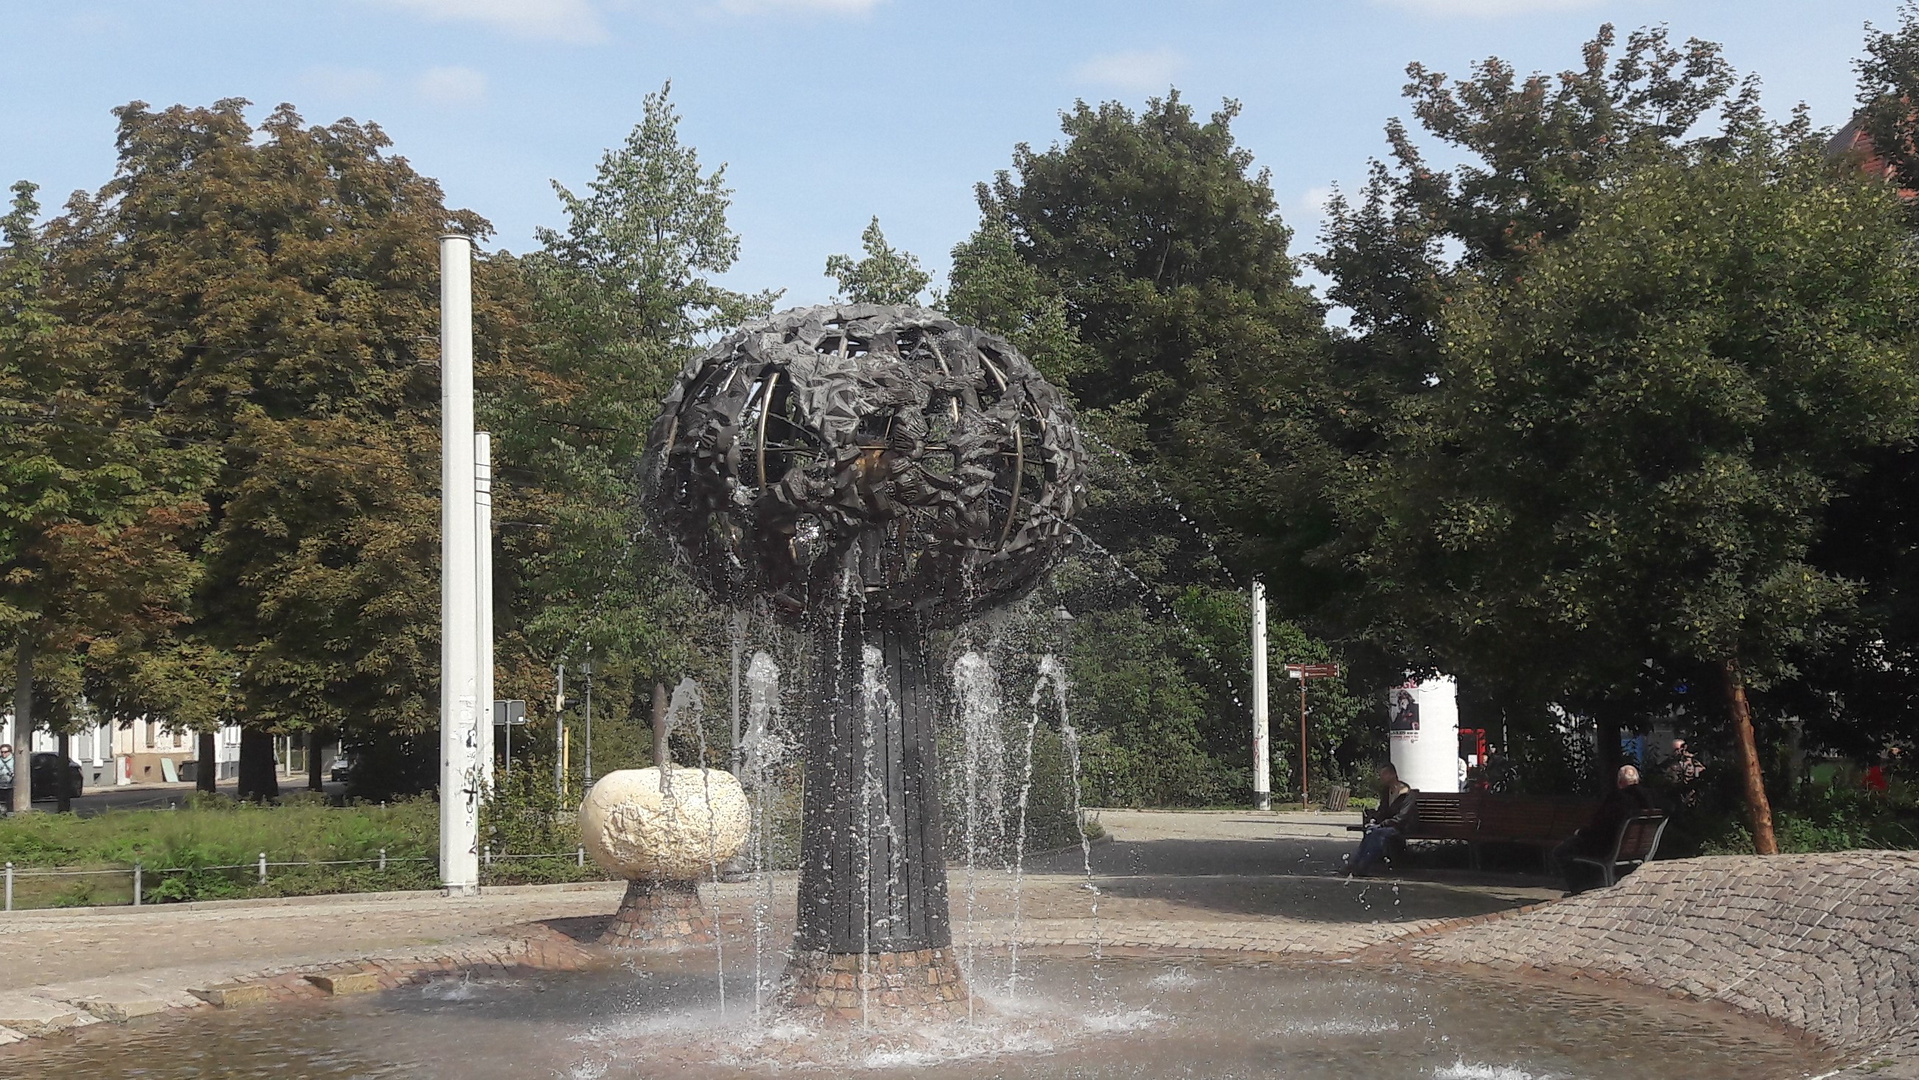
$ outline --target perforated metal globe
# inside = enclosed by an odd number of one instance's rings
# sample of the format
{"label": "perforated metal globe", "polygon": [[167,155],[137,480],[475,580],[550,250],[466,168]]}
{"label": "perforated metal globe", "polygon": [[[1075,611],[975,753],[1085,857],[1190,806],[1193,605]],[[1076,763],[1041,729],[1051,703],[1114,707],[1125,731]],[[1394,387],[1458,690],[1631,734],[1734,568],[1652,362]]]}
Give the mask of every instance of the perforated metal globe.
{"label": "perforated metal globe", "polygon": [[851,304],[789,310],[733,334],[689,363],[668,395],[650,435],[642,480],[648,509],[674,543],[692,575],[720,600],[741,605],[758,596],[789,617],[855,607],[867,612],[913,613],[934,625],[955,623],[1026,594],[1073,541],[1069,523],[1084,499],[1084,456],[1073,417],[1061,394],[1006,340],[922,308]]}

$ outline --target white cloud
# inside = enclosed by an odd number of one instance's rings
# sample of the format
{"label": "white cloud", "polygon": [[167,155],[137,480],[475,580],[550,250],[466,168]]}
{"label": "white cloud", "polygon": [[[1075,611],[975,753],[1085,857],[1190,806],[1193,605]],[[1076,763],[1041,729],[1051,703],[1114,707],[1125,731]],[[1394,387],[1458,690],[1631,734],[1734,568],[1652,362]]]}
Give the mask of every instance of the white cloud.
{"label": "white cloud", "polygon": [[469,67],[452,66],[431,68],[416,80],[415,88],[420,96],[433,103],[444,105],[462,105],[476,102],[484,97],[486,86],[485,75]]}
{"label": "white cloud", "polygon": [[1443,17],[1475,17],[1494,18],[1507,16],[1572,11],[1598,6],[1603,0],[1374,0],[1380,4],[1425,15]]}
{"label": "white cloud", "polygon": [[608,36],[604,13],[617,9],[681,9],[738,16],[778,14],[840,16],[859,16],[871,11],[887,0],[651,0],[370,0],[416,13],[437,21],[465,21],[481,23],[515,36],[581,43],[599,42]]}
{"label": "white cloud", "polygon": [[862,15],[876,8],[883,0],[717,0],[717,8],[733,14],[785,13],[840,15]]}
{"label": "white cloud", "polygon": [[369,69],[336,67],[322,65],[307,69],[301,76],[302,83],[321,94],[336,97],[356,98],[365,96],[383,88],[386,81],[381,73]]}
{"label": "white cloud", "polygon": [[606,31],[599,9],[592,0],[376,0],[382,3],[412,11],[438,21],[472,21],[485,24],[517,36],[575,42],[589,42],[604,39]]}
{"label": "white cloud", "polygon": [[1300,200],[1300,206],[1302,210],[1311,215],[1318,215],[1323,214],[1334,193],[1334,189],[1331,185],[1311,187],[1304,192]]}
{"label": "white cloud", "polygon": [[1186,62],[1184,57],[1173,49],[1114,52],[1094,57],[1076,66],[1073,74],[1078,81],[1142,92],[1167,89]]}

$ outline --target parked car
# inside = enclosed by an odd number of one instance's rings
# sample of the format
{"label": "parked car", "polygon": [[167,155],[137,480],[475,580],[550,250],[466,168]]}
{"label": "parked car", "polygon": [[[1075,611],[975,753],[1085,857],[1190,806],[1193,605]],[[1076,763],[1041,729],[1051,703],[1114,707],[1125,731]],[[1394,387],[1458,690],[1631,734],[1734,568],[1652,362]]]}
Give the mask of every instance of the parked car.
{"label": "parked car", "polygon": [[352,757],[345,755],[341,755],[334,760],[330,769],[330,779],[335,782],[346,782],[350,777],[353,765]]}
{"label": "parked car", "polygon": [[[41,751],[31,754],[31,766],[32,796],[35,801],[52,801],[59,797],[55,778],[60,774],[59,763],[62,759],[56,752]],[[83,775],[81,766],[67,759],[65,773],[70,797],[79,797],[83,792]],[[12,795],[12,786],[0,788],[0,803],[10,803]]]}

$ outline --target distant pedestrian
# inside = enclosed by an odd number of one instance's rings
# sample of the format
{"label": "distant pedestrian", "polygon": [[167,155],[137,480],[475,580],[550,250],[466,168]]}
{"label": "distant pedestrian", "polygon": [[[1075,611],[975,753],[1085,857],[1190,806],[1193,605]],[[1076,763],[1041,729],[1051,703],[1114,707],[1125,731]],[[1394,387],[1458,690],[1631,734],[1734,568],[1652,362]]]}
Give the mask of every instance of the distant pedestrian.
{"label": "distant pedestrian", "polygon": [[0,744],[0,793],[4,793],[5,799],[4,805],[0,805],[0,814],[10,810],[12,790],[15,778],[15,765],[11,744]]}

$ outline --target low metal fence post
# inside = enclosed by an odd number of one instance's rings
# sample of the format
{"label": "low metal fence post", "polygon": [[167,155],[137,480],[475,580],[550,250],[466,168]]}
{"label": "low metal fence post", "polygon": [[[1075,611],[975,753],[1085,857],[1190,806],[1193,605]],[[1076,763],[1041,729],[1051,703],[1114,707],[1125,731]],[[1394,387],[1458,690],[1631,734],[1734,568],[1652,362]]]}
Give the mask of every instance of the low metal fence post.
{"label": "low metal fence post", "polygon": [[267,858],[266,853],[262,852],[258,855],[258,876],[259,882],[262,886],[267,883]]}
{"label": "low metal fence post", "polygon": [[483,847],[483,864],[490,868],[492,861],[492,853],[490,844]]}
{"label": "low metal fence post", "polygon": [[378,869],[382,872],[386,871],[387,867],[387,852],[385,848],[379,849],[379,860]]}
{"label": "low metal fence post", "polygon": [[140,863],[136,862],[133,869],[133,906],[138,907],[142,904],[143,867]]}
{"label": "low metal fence post", "polygon": [[582,845],[576,849],[576,865],[580,868],[584,868],[584,849]]}
{"label": "low metal fence post", "polygon": [[8,860],[5,864],[5,878],[4,891],[5,897],[4,910],[10,913],[13,909],[14,879],[14,863]]}

